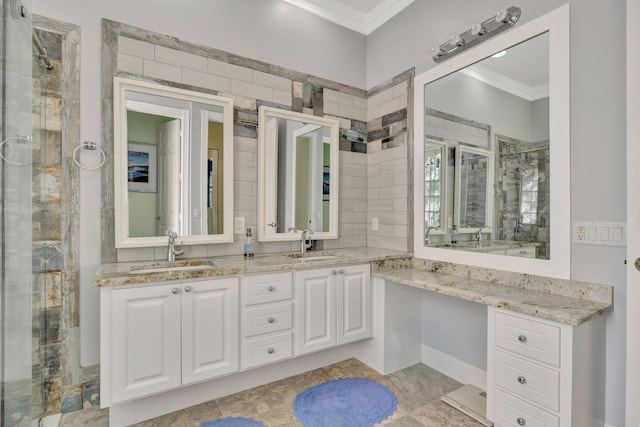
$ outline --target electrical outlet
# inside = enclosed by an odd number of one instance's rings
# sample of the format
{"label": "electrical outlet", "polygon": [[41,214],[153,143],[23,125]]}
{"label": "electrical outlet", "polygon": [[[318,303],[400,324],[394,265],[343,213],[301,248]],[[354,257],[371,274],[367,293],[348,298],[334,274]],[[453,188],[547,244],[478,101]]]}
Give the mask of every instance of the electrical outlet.
{"label": "electrical outlet", "polygon": [[375,217],[373,218],[372,219],[372,230],[374,231],[378,231],[379,227],[379,224],[378,219],[379,218]]}
{"label": "electrical outlet", "polygon": [[243,217],[234,217],[234,234],[244,234],[245,232],[245,218]]}
{"label": "electrical outlet", "polygon": [[586,226],[582,223],[576,223],[575,232],[575,237],[576,241],[582,241],[586,240]]}

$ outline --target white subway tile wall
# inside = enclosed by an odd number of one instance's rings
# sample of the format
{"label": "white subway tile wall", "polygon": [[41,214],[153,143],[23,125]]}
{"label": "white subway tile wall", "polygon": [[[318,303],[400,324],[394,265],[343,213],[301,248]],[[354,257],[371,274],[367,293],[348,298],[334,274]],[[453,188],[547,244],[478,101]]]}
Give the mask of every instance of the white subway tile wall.
{"label": "white subway tile wall", "polygon": [[[339,225],[339,239],[323,241],[324,249],[369,246],[392,249],[407,250],[407,144],[402,133],[406,127],[406,120],[393,123],[390,128],[394,134],[400,133],[399,139],[403,145],[392,149],[383,150],[381,140],[371,141],[366,148],[369,154],[340,151]],[[294,98],[304,98],[304,83],[253,69],[118,35],[117,68],[119,73],[137,75],[215,90],[219,95],[232,98],[236,109],[255,111],[260,101],[291,107]],[[352,120],[364,123],[372,122],[380,129],[383,116],[407,108],[407,82],[405,81],[367,99],[327,88],[323,89],[323,111],[324,115],[339,118],[341,129],[352,129]],[[244,217],[246,225],[255,229],[257,222],[257,139],[237,136],[234,139],[234,216]],[[228,254],[233,251],[241,253],[242,236],[236,236],[236,241],[231,245],[207,245],[186,248],[186,256],[211,256]],[[153,258],[160,259],[166,256],[162,249],[141,249],[118,250],[118,261],[128,261]],[[296,250],[297,242],[257,243],[256,250],[266,252]],[[371,232],[371,220],[374,216],[379,218],[379,231]]]}

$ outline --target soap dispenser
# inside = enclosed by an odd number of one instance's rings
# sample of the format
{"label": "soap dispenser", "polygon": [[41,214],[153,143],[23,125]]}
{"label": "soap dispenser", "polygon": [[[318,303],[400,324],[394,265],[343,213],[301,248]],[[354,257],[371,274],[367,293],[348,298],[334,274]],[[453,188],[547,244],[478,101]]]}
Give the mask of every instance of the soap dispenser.
{"label": "soap dispenser", "polygon": [[254,256],[254,252],[252,234],[251,228],[247,228],[246,231],[246,238],[244,246],[244,257],[252,257]]}

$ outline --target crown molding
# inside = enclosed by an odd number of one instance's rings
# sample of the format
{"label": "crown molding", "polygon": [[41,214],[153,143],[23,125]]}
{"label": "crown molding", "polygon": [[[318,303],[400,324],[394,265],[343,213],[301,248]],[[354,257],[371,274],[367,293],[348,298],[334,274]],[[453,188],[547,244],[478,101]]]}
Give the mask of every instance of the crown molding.
{"label": "crown molding", "polygon": [[368,35],[381,26],[416,0],[384,0],[368,13],[365,13],[336,0],[284,0],[284,1],[307,11],[342,26],[362,34]]}
{"label": "crown molding", "polygon": [[474,65],[461,70],[461,73],[519,97],[529,101],[534,101],[538,99],[544,98],[549,96],[549,85],[545,84],[534,87],[529,86],[480,65]]}

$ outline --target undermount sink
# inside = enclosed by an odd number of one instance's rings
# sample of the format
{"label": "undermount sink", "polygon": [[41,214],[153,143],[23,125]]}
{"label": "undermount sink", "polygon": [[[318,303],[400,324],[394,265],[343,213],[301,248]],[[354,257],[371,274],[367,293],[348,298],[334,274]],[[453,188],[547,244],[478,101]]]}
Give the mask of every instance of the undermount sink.
{"label": "undermount sink", "polygon": [[333,259],[337,258],[337,255],[330,253],[301,253],[297,252],[295,253],[286,254],[287,257],[293,258],[300,261],[325,260]]}
{"label": "undermount sink", "polygon": [[214,269],[214,267],[210,265],[196,265],[174,266],[159,267],[147,268],[135,269],[130,271],[129,274],[140,274],[163,273],[167,273],[181,271],[187,271],[196,270],[201,271]]}

